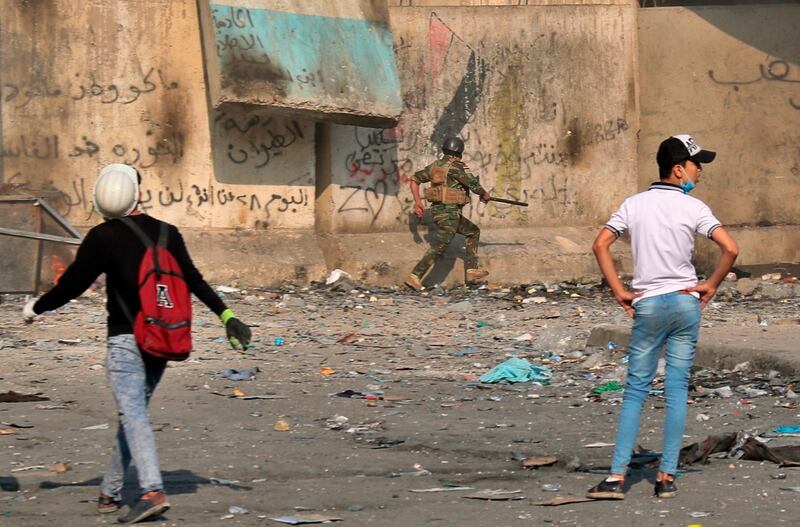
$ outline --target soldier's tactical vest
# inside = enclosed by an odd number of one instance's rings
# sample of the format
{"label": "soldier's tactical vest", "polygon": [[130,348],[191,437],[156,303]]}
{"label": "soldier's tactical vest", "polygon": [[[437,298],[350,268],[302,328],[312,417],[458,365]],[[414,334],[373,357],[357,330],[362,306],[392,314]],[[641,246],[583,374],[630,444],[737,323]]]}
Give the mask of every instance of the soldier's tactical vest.
{"label": "soldier's tactical vest", "polygon": [[425,189],[425,197],[428,202],[435,203],[465,205],[469,203],[469,199],[465,190],[449,187],[447,181],[452,164],[448,162],[446,165],[437,165],[431,168],[431,185]]}

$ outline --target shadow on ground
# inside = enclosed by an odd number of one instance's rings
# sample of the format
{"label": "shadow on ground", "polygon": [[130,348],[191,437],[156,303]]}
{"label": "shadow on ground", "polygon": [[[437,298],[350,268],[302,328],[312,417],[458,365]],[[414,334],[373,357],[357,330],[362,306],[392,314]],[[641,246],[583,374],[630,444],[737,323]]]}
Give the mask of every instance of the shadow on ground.
{"label": "shadow on ground", "polygon": [[[164,484],[164,489],[167,495],[196,494],[200,485],[223,485],[234,490],[252,490],[252,487],[231,482],[217,483],[213,480],[196,474],[189,470],[182,469],[171,471],[163,471],[162,476]],[[38,484],[40,489],[53,489],[67,487],[99,487],[102,477],[96,477],[84,481],[65,483],[44,480]],[[126,477],[123,492],[123,501],[129,503],[134,501],[139,495],[137,475],[135,469],[131,469]],[[19,490],[19,485],[15,478],[0,478],[3,490]],[[8,482],[4,480],[14,480]]]}

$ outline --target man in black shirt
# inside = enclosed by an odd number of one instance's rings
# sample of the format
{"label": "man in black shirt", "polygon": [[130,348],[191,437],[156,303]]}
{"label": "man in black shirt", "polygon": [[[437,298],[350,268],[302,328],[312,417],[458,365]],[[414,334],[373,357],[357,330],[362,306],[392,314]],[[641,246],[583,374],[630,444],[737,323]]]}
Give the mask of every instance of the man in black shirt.
{"label": "man in black shirt", "polygon": [[[132,321],[140,310],[138,275],[140,263],[147,249],[132,229],[117,218],[128,217],[155,243],[163,222],[141,213],[138,206],[141,200],[139,188],[141,178],[136,170],[127,165],[113,164],[103,168],[94,189],[94,206],[107,221],[91,229],[78,249],[75,260],[64,273],[56,286],[39,299],[30,301],[23,310],[26,321],[31,322],[36,315],[56,309],[82,294],[100,274],[107,273],[108,349],[106,363],[107,375],[117,404],[119,419],[117,442],[101,484],[97,510],[102,513],[112,513],[120,508],[124,475],[132,459],[136,464],[142,496],[120,520],[124,523],[133,523],[164,513],[170,506],[164,493],[153,434],[147,411],[149,400],[166,367],[166,360],[141,352],[134,337]],[[205,281],[192,262],[182,238],[176,227],[169,225],[167,247],[179,264],[189,290],[221,318],[232,346],[240,345],[244,348],[249,344],[251,333],[249,327],[240,321]]]}

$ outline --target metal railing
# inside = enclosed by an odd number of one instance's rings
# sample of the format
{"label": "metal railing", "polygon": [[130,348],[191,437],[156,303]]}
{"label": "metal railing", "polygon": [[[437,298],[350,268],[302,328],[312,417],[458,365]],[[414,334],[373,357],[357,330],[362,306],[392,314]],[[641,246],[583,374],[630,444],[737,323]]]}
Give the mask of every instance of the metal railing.
{"label": "metal railing", "polygon": [[[29,203],[38,209],[38,231],[28,231],[4,227],[0,226],[0,235],[38,240],[35,264],[35,276],[32,290],[26,290],[0,291],[0,293],[23,294],[36,294],[40,291],[42,263],[44,251],[44,242],[50,242],[74,245],[80,245],[83,239],[80,233],[76,230],[42,198],[27,196],[0,196],[0,207]],[[43,233],[46,217],[48,217],[64,230],[70,236],[61,236]]]}

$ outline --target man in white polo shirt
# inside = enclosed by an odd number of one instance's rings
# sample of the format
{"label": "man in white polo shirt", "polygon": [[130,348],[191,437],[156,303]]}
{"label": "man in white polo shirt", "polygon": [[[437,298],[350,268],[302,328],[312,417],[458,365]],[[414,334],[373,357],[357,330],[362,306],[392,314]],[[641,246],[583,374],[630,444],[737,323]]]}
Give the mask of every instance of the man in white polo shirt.
{"label": "man in white polo shirt", "polygon": [[[665,380],[666,412],[664,425],[663,452],[654,492],[660,498],[672,498],[678,490],[674,482],[686,417],[688,382],[698,336],[701,309],[713,298],[719,285],[731,268],[738,254],[738,246],[703,202],[688,195],[699,181],[703,164],[713,161],[717,153],[701,149],[690,135],[676,135],[662,141],[657,154],[660,178],[645,191],[627,198],[601,231],[593,245],[598,264],[617,301],[633,319],[627,379],[619,421],[610,475],[586,494],[591,498],[623,499],[624,478],[636,440],[642,406],[649,393],[662,347],[666,344],[666,375]],[[722,253],[713,273],[705,282],[699,283],[691,261],[696,235],[706,236],[716,242]],[[634,267],[632,290],[627,290],[617,275],[610,247],[626,229],[630,234]]]}

